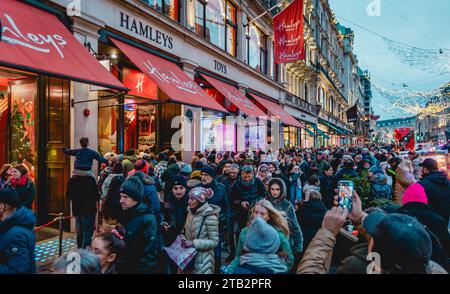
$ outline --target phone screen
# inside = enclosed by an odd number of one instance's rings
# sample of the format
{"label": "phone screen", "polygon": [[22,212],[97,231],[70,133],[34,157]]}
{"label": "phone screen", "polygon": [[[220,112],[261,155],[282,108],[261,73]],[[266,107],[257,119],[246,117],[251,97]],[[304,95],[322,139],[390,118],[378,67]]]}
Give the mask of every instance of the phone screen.
{"label": "phone screen", "polygon": [[354,189],[354,183],[351,181],[339,181],[338,186],[338,198],[339,206],[343,208],[347,208],[349,212],[352,208],[352,197]]}

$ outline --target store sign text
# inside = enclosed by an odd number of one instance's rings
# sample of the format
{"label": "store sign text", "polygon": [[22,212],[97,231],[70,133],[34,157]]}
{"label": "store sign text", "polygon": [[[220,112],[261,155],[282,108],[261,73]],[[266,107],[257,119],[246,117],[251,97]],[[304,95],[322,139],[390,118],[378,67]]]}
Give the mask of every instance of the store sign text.
{"label": "store sign text", "polygon": [[197,85],[194,81],[188,80],[190,81],[184,81],[179,78],[175,73],[170,70],[167,72],[154,66],[150,60],[148,60],[143,64],[147,69],[147,73],[163,82],[164,83],[174,85],[179,89],[192,94],[197,94],[202,95],[201,92],[197,91]]}
{"label": "store sign text", "polygon": [[224,64],[216,60],[214,60],[214,66],[215,70],[222,73],[227,74],[227,65]]}
{"label": "store sign text", "polygon": [[65,58],[61,48],[67,45],[67,41],[61,36],[56,34],[50,35],[51,34],[30,33],[22,32],[18,25],[15,22],[7,13],[4,13],[5,20],[1,28],[2,36],[1,40],[12,45],[17,45],[31,49],[39,52],[46,53],[50,53],[52,47],[58,52],[61,58]]}
{"label": "store sign text", "polygon": [[161,45],[169,49],[173,49],[173,37],[170,36],[151,26],[133,18],[126,14],[120,11],[120,27],[125,28],[125,29],[145,38],[159,45]]}

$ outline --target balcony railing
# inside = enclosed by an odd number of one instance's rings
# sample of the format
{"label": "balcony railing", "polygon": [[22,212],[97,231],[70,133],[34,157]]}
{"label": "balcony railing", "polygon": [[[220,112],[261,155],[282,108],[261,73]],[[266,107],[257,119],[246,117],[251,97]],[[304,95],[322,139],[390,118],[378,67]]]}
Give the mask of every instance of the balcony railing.
{"label": "balcony railing", "polygon": [[316,114],[316,110],[315,106],[305,101],[299,97],[296,96],[289,93],[286,93],[286,101],[291,102],[291,104],[292,104],[299,107],[301,110],[305,111],[314,115]]}

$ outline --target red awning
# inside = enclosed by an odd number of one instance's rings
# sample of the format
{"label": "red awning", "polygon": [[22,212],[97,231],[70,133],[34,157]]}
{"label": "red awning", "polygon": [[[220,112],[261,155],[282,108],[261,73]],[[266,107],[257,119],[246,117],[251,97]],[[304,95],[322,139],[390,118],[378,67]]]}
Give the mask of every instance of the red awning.
{"label": "red awning", "polygon": [[223,95],[228,100],[248,116],[268,116],[253,103],[242,93],[235,87],[229,84],[223,82],[214,78],[204,75],[201,76],[207,81]]}
{"label": "red awning", "polygon": [[217,102],[213,99],[183,71],[174,63],[142,50],[117,40],[110,38],[113,42],[139,69],[157,84],[159,88],[175,102],[183,104],[196,106],[227,113],[227,111]]}
{"label": "red awning", "polygon": [[249,93],[254,99],[264,107],[266,108],[269,113],[273,116],[278,117],[278,119],[282,121],[284,124],[300,128],[305,128],[305,125],[301,123],[284,110],[281,106],[275,103],[251,93]]}
{"label": "red awning", "polygon": [[36,73],[42,73],[79,82],[97,85],[105,87],[123,90],[128,90],[92,56],[60,21],[54,15],[15,0],[1,0],[0,9],[0,18],[3,33],[0,43],[0,65]]}

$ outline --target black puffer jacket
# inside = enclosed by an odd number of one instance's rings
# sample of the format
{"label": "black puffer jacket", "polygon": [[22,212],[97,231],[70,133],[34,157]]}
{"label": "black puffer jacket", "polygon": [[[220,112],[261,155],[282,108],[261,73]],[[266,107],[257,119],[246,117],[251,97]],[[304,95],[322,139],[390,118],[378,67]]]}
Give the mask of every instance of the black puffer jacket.
{"label": "black puffer jacket", "polygon": [[150,208],[144,203],[140,203],[126,211],[122,220],[122,224],[126,231],[125,240],[126,246],[126,250],[123,256],[123,261],[117,269],[119,273],[130,274],[161,274],[165,272],[162,263],[162,245],[161,234],[155,217],[152,213]]}
{"label": "black puffer jacket", "polygon": [[441,171],[432,171],[422,179],[419,183],[424,187],[426,194],[428,198],[428,203],[430,207],[443,217],[446,222],[449,223],[450,211],[450,181],[447,177],[446,173]]}
{"label": "black puffer jacket", "polygon": [[201,184],[197,185],[200,187],[209,188],[213,190],[214,194],[212,198],[208,199],[208,203],[220,207],[219,224],[220,228],[227,228],[227,231],[232,232],[232,226],[230,210],[230,204],[228,196],[226,192],[225,186],[221,183],[219,183],[214,179],[209,185],[205,185]]}
{"label": "black puffer jacket", "polygon": [[233,185],[231,189],[231,195],[232,205],[236,214],[236,219],[243,228],[246,224],[249,210],[244,209],[241,205],[242,202],[249,202],[250,209],[259,200],[265,197],[266,193],[266,189],[264,185],[260,179],[254,176],[250,183],[245,183],[240,176]]}
{"label": "black puffer jacket", "polygon": [[68,183],[67,194],[67,198],[72,201],[72,205],[73,215],[77,217],[82,217],[95,215],[97,211],[97,201],[99,201],[100,195],[98,189],[97,184],[94,178],[90,176],[73,176]]}

